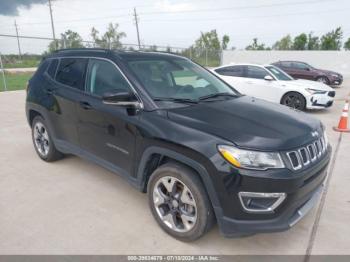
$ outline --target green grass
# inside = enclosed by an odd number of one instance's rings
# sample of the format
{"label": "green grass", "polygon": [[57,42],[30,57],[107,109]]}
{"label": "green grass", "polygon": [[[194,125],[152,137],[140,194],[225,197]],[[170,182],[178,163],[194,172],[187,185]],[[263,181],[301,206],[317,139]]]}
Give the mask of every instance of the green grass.
{"label": "green grass", "polygon": [[4,68],[24,68],[37,67],[39,65],[40,61],[41,60],[33,59],[27,59],[19,62],[7,63],[4,64]]}
{"label": "green grass", "polygon": [[[28,80],[32,77],[33,73],[5,73],[5,77],[7,85],[7,91],[22,90],[26,88],[26,84]],[[1,72],[0,75],[0,92],[2,91],[6,91],[4,89],[3,77]]]}

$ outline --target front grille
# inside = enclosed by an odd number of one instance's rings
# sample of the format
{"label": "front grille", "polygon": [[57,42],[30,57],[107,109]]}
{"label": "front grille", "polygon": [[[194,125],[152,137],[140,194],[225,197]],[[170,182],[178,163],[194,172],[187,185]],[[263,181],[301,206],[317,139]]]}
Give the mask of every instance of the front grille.
{"label": "front grille", "polygon": [[335,91],[329,91],[328,94],[329,97],[335,97]]}
{"label": "front grille", "polygon": [[323,137],[316,140],[312,143],[300,148],[296,150],[287,152],[287,155],[291,165],[294,170],[298,170],[309,165],[311,163],[315,162],[316,160],[321,158],[326,151],[327,147],[325,143],[325,139]]}

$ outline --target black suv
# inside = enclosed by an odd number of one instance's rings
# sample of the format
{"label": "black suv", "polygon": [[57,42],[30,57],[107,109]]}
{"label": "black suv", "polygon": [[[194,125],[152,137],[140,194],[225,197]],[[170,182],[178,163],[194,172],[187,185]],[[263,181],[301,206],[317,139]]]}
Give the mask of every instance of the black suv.
{"label": "black suv", "polygon": [[39,157],[48,162],[59,159],[65,154],[74,154],[94,162],[124,177],[138,190],[148,193],[150,209],[161,228],[174,237],[184,241],[195,240],[209,230],[216,220],[223,235],[230,237],[285,230],[297,223],[315,204],[321,191],[331,153],[324,128],[320,121],[290,108],[239,94],[236,90],[204,68],[183,57],[165,53],[116,51],[97,49],[60,50],[45,58],[28,84],[26,104],[27,119],[32,129],[33,142]]}

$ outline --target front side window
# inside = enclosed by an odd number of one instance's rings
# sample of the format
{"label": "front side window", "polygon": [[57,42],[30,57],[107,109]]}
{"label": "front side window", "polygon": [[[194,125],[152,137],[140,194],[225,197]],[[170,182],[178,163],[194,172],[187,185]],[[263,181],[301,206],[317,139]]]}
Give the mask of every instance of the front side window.
{"label": "front side window", "polygon": [[259,79],[263,79],[266,77],[264,76],[270,75],[265,69],[255,66],[247,66],[246,77],[249,78]]}
{"label": "front side window", "polygon": [[127,63],[131,70],[149,93],[153,99],[186,99],[197,100],[203,97],[219,93],[226,93],[234,95],[238,94],[235,90],[204,69],[189,60],[175,57],[163,57],[154,59],[148,58],[128,58]]}
{"label": "front side window", "polygon": [[230,76],[239,77],[243,77],[244,75],[244,67],[242,66],[227,66],[229,67],[220,68],[216,70],[215,71],[221,75]]}
{"label": "front side window", "polygon": [[86,69],[87,62],[87,58],[62,58],[60,61],[59,67],[56,74],[56,81],[68,86],[81,90],[84,90],[85,68]]}
{"label": "front side window", "polygon": [[98,96],[103,96],[106,92],[121,91],[125,91],[129,92],[131,89],[128,83],[125,79],[121,72],[117,69],[115,65],[108,61],[103,60],[99,59],[90,59],[87,72],[87,92],[91,93]]}
{"label": "front side window", "polygon": [[294,68],[302,70],[306,70],[310,69],[310,66],[304,63],[302,63],[294,62],[293,65]]}
{"label": "front side window", "polygon": [[295,80],[292,77],[280,69],[274,66],[266,66],[266,69],[269,70],[270,73],[274,75],[277,79],[282,81],[286,81]]}

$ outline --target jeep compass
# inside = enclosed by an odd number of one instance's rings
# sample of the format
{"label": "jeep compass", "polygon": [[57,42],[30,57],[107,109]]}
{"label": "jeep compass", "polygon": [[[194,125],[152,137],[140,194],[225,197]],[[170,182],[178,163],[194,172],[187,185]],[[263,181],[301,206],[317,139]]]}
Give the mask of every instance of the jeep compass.
{"label": "jeep compass", "polygon": [[98,164],[123,177],[133,186],[148,195],[150,209],[159,226],[170,235],[182,241],[192,241],[202,236],[217,222],[223,235],[231,237],[286,230],[294,225],[316,204],[321,191],[331,153],[324,127],[321,122],[295,109],[243,95],[212,73],[186,58],[166,53],[116,51],[100,49],[72,49],[58,51],[45,58],[28,84],[26,103],[26,116],[31,127],[34,147],[39,157],[48,162],[58,160],[66,154],[73,154]]}

